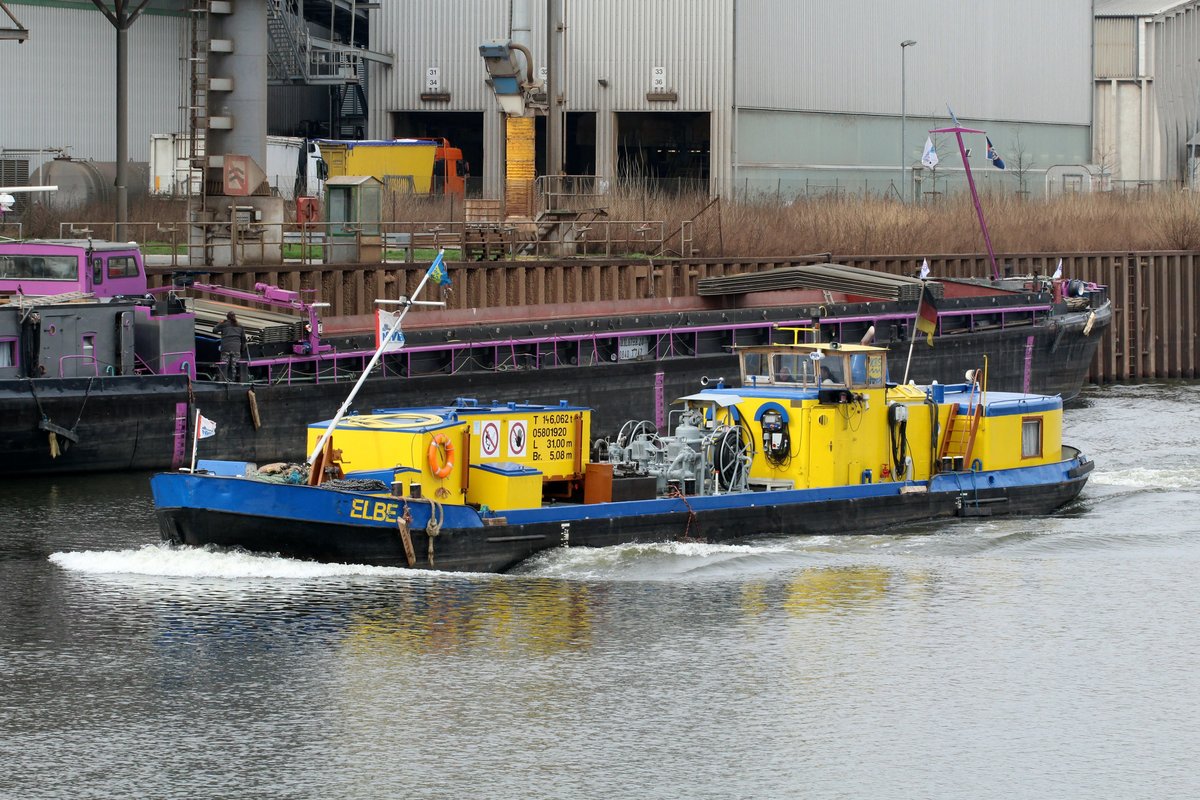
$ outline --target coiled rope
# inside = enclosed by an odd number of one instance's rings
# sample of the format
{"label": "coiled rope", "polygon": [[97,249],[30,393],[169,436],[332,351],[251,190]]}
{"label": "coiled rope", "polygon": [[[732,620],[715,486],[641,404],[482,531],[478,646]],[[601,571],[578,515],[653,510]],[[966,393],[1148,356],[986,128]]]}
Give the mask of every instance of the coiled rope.
{"label": "coiled rope", "polygon": [[438,501],[432,498],[406,498],[404,505],[403,519],[405,527],[403,531],[407,531],[412,519],[409,502],[426,502],[430,504],[430,515],[425,529],[428,539],[427,556],[430,567],[435,567],[434,559],[435,539],[440,533],[444,525],[445,513],[443,505]]}

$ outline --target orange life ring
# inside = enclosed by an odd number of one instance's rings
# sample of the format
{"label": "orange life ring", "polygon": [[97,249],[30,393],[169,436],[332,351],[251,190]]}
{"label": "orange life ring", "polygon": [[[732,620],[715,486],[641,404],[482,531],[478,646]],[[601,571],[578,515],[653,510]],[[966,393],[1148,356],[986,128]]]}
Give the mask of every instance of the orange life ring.
{"label": "orange life ring", "polygon": [[436,478],[443,479],[448,477],[453,470],[454,445],[446,435],[441,433],[435,433],[428,450],[428,461],[431,471]]}

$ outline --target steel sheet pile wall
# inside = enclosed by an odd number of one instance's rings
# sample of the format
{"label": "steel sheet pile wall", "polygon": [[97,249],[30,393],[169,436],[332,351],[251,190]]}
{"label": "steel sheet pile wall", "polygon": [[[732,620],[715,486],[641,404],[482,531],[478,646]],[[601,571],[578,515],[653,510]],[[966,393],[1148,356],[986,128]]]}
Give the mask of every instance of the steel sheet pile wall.
{"label": "steel sheet pile wall", "polygon": [[[1089,253],[1063,255],[1064,276],[1107,286],[1114,306],[1113,330],[1100,347],[1088,377],[1095,382],[1200,378],[1200,252],[1158,252],[1154,253]],[[658,297],[665,306],[671,298],[694,297],[701,279],[828,261],[828,253],[790,258],[734,259],[730,258],[627,260],[464,262],[449,265],[453,288],[445,295],[450,309],[507,308],[532,305],[617,303]],[[426,267],[415,265],[289,265],[253,270],[245,268],[212,268],[213,282],[252,292],[255,282],[271,283],[293,291],[305,290],[309,301],[331,303],[325,317],[371,315],[373,299],[414,291]],[[927,255],[933,275],[945,277],[980,277],[990,271],[985,255]],[[834,262],[896,274],[912,275],[926,256],[832,256]],[[1059,256],[1040,254],[999,254],[998,259],[1018,273],[1052,274]],[[150,267],[151,283],[162,286],[170,282],[171,267]]]}

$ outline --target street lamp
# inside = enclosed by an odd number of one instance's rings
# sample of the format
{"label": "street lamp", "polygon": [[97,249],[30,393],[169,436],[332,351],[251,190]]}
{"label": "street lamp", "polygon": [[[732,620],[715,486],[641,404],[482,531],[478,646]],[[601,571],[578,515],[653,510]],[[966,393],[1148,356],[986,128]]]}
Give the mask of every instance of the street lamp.
{"label": "street lamp", "polygon": [[905,59],[906,49],[917,44],[917,40],[907,39],[900,43],[902,58],[902,119],[900,172],[901,182],[900,186],[902,202],[906,202],[907,197],[906,182],[906,148],[905,144],[906,122],[906,90]]}

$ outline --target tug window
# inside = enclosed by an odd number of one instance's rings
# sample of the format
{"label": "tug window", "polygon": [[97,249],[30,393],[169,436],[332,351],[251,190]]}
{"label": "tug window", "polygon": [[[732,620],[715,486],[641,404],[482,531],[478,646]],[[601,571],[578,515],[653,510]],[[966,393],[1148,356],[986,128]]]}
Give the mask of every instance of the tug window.
{"label": "tug window", "polygon": [[806,354],[794,353],[780,353],[773,357],[774,364],[773,375],[774,381],[780,383],[799,384],[807,384],[812,382],[812,363]]}
{"label": "tug window", "polygon": [[844,366],[840,357],[827,357],[820,361],[820,385],[826,385],[835,384],[840,385],[844,384]]}
{"label": "tug window", "polygon": [[1022,420],[1022,458],[1035,458],[1042,456],[1042,417],[1027,417]]}
{"label": "tug window", "polygon": [[757,379],[761,379],[765,380],[769,375],[767,364],[767,360],[761,353],[744,353],[742,356],[742,367],[743,379],[748,385]]}

